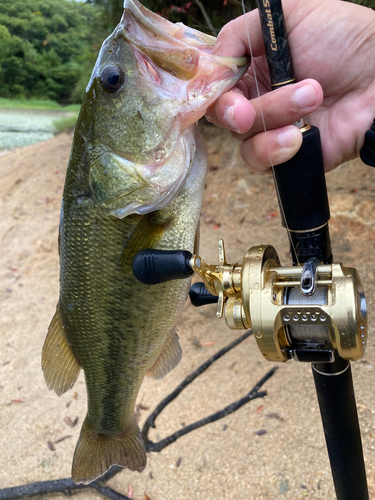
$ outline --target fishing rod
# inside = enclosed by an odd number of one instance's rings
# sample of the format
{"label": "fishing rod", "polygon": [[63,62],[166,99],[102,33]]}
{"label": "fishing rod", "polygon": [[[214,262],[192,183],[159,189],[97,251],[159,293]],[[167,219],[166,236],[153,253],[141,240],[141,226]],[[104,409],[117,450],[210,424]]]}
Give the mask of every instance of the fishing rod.
{"label": "fishing rod", "polygon": [[[181,250],[166,252],[146,249],[138,253],[133,262],[133,272],[140,281],[148,284],[188,277],[194,272],[200,275],[204,283],[195,283],[190,290],[190,298],[194,306],[217,302],[217,317],[224,317],[230,329],[253,328],[259,349],[267,360],[285,362],[291,359],[311,363],[336,493],[338,500],[369,500],[367,482],[350,363],[364,356],[367,337],[367,314],[365,297],[357,270],[333,261],[328,224],[330,216],[319,129],[301,121],[296,124],[301,129],[303,140],[300,150],[293,158],[273,170],[283,224],[289,235],[293,266],[282,267],[276,251],[271,245],[261,245],[250,248],[239,265],[226,262],[224,242],[219,241],[219,264],[207,265],[200,256]],[[272,90],[295,82],[281,0],[259,0],[258,5],[271,80]]]}
{"label": "fishing rod", "polygon": [[[332,298],[342,308],[340,312],[343,316],[349,308],[350,297],[334,297],[334,289],[328,285],[316,286],[317,270],[319,263],[331,264],[333,261],[328,224],[330,216],[319,130],[314,127],[300,123],[300,127],[303,135],[303,143],[298,153],[289,161],[277,167],[274,171],[280,206],[283,214],[283,225],[289,230],[291,251],[294,265],[303,264],[300,289],[293,288],[287,303],[314,304],[316,299],[323,304],[329,302],[328,294],[333,293]],[[357,325],[351,332],[356,339],[358,348],[357,355],[328,350],[327,354],[331,359],[319,359],[312,356],[312,368],[336,493],[337,500],[365,500],[369,498],[361,438],[351,371],[350,361],[363,356],[367,337],[367,315],[365,298],[359,278],[354,270],[353,277],[356,282],[351,298],[356,302]],[[258,6],[270,75],[272,89],[291,84],[295,81],[291,56],[288,41],[281,0],[258,0]],[[345,329],[338,328],[337,334],[342,335]],[[297,325],[292,327],[301,330],[301,326]]]}

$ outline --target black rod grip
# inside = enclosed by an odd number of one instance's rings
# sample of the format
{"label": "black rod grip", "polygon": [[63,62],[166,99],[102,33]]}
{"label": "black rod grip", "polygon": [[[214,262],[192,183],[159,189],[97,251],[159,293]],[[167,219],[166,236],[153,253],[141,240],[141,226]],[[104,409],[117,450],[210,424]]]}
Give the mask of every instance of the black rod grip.
{"label": "black rod grip", "polygon": [[336,362],[327,364],[313,364],[313,372],[327,447],[331,465],[337,500],[368,500],[369,498],[359,425],[351,371],[350,362],[336,356]]}
{"label": "black rod grip", "polygon": [[363,146],[360,151],[360,156],[362,161],[366,164],[370,166],[375,167],[375,119],[370,129],[366,132],[365,137],[365,141]]}
{"label": "black rod grip", "polygon": [[301,148],[291,160],[279,165],[274,169],[279,198],[282,207],[281,211],[283,226],[293,231],[308,231],[322,226],[328,222],[330,215],[321,145],[319,129],[313,126],[303,134],[303,142]]}
{"label": "black rod grip", "polygon": [[194,272],[190,265],[190,260],[192,255],[189,251],[183,250],[175,250],[169,251],[165,250],[145,249],[137,253],[133,261],[133,272],[136,278],[141,282],[148,285],[152,285],[167,281],[178,279],[182,279],[190,277]]}
{"label": "black rod grip", "polygon": [[286,27],[282,7],[281,0],[258,0],[258,7],[263,37],[269,69],[271,80],[271,87],[275,88],[295,82],[295,80],[289,43],[288,43]]}

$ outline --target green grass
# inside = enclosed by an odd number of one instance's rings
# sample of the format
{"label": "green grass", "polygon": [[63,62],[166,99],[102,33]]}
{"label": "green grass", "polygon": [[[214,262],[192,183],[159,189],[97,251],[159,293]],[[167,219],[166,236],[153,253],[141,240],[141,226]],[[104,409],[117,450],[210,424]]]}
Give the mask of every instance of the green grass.
{"label": "green grass", "polygon": [[58,103],[54,101],[50,100],[46,100],[30,99],[31,100],[16,99],[0,98],[0,108],[25,109],[53,110],[56,110],[78,112],[80,108],[80,104],[74,104],[66,106],[62,106]]}
{"label": "green grass", "polygon": [[69,111],[76,112],[78,114],[80,110],[81,106],[80,104],[72,104],[62,107],[63,112],[64,111]]}
{"label": "green grass", "polygon": [[53,125],[59,133],[60,132],[69,129],[75,126],[78,116],[78,114],[74,114],[76,115],[66,117],[62,117],[57,119],[53,121]]}

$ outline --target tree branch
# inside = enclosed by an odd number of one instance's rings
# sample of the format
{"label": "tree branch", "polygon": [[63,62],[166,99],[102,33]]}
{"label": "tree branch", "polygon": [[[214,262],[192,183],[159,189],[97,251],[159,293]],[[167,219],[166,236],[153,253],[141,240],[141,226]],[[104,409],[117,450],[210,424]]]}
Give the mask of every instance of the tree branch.
{"label": "tree branch", "polygon": [[250,401],[257,398],[263,397],[267,395],[267,391],[257,392],[260,387],[276,372],[277,367],[274,367],[262,378],[246,396],[237,401],[230,404],[222,410],[185,427],[164,439],[163,439],[156,443],[149,441],[147,435],[146,437],[147,441],[146,446],[147,451],[160,452],[162,449],[171,444],[184,435],[203,426],[216,421],[236,411],[241,407]]}
{"label": "tree branch", "polygon": [[214,36],[216,37],[218,33],[218,30],[214,28],[208,15],[206,10],[204,6],[200,0],[194,0],[197,5],[201,11],[202,14],[208,27]]}
{"label": "tree branch", "polygon": [[200,366],[196,370],[186,377],[183,381],[173,392],[160,402],[153,412],[149,416],[146,421],[142,430],[142,434],[146,444],[148,440],[147,435],[150,427],[155,427],[155,421],[157,417],[167,405],[173,401],[182,391],[185,388],[196,378],[209,368],[213,363],[254,333],[251,329],[242,335],[220,350]]}
{"label": "tree branch", "polygon": [[49,481],[37,482],[30,484],[14,487],[2,489],[0,491],[0,500],[13,500],[29,498],[34,496],[51,495],[57,493],[62,493],[67,496],[71,495],[75,491],[89,488],[94,489],[108,498],[115,500],[130,500],[128,497],[118,493],[102,484],[110,479],[123,469],[120,467],[117,466],[113,467],[99,479],[88,485],[82,484],[77,485],[71,478],[62,479]]}

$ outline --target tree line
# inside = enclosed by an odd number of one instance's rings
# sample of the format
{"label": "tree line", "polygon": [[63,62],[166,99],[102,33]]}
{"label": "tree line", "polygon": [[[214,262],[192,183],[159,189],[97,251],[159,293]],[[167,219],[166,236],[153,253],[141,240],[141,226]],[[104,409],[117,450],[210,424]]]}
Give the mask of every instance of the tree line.
{"label": "tree line", "polygon": [[[0,0],[0,97],[51,99],[63,104],[80,102],[102,41],[113,29],[120,20],[122,12],[123,0],[89,0],[85,3],[65,0]],[[242,5],[240,0],[142,0],[143,5],[173,22],[180,22],[205,32],[216,35],[223,25],[242,13]],[[250,10],[256,7],[256,0],[245,0],[246,10]],[[374,8],[375,0],[355,1]]]}
{"label": "tree line", "polygon": [[90,4],[71,2],[64,0],[1,0],[0,5],[0,97],[28,98],[32,97],[50,99],[64,103],[71,102],[74,89],[82,73],[82,66],[87,55],[91,55],[96,49],[95,44],[97,43],[91,29],[98,19],[97,9]]}

